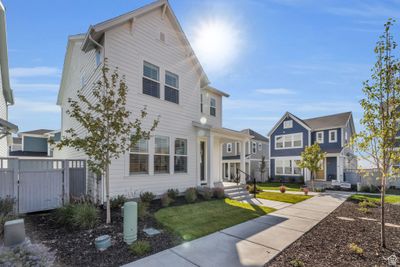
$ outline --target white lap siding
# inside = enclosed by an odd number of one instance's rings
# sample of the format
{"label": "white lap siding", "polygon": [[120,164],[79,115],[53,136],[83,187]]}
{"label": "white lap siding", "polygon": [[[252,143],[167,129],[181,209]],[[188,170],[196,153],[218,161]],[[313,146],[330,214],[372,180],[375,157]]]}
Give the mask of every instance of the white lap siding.
{"label": "white lap siding", "polygon": [[[6,101],[4,97],[2,85],[1,74],[0,77],[0,118],[6,120],[8,120],[7,106]],[[7,137],[2,137],[0,140],[0,157],[7,157],[8,155],[8,146]],[[0,66],[0,70],[1,72],[1,68]]]}

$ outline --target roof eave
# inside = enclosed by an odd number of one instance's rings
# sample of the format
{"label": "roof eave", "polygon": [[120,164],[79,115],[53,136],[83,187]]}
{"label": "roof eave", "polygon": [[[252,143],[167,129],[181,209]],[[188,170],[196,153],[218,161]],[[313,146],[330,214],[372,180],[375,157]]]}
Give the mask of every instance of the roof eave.
{"label": "roof eave", "polygon": [[5,9],[1,1],[0,2],[0,54],[0,58],[1,72],[3,92],[6,102],[10,104],[11,105],[15,104],[14,103],[13,93],[10,84],[9,74],[8,57],[7,47],[6,26]]}

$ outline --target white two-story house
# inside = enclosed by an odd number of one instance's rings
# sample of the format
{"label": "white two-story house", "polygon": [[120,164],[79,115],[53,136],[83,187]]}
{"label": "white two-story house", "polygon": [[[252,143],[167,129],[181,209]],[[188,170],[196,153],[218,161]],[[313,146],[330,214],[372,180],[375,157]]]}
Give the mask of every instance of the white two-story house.
{"label": "white two-story house", "polygon": [[[118,67],[120,75],[124,75],[129,89],[127,107],[133,114],[132,121],[142,108],[147,105],[148,116],[143,125],[150,127],[154,118],[160,117],[159,125],[149,140],[142,140],[120,158],[112,161],[110,169],[110,196],[121,194],[136,196],[143,191],[150,191],[160,195],[170,188],[177,188],[182,191],[189,187],[202,186],[213,186],[222,180],[222,143],[239,142],[244,155],[246,142],[251,138],[250,134],[222,128],[222,103],[227,94],[211,86],[209,80],[188,41],[168,1],[160,0],[133,11],[89,27],[87,33],[69,36],[57,105],[61,106],[61,136],[65,136],[68,128],[75,127],[83,136],[86,132],[65,112],[69,109],[68,98],[76,98],[78,89],[89,95],[92,86],[99,78],[105,57],[111,69]],[[68,148],[53,153],[55,158],[86,158],[81,152]],[[94,177],[89,175],[87,187],[90,194],[96,194],[96,188],[99,198],[104,200],[104,193],[101,186],[96,187]],[[244,156],[239,167],[245,168]]]}

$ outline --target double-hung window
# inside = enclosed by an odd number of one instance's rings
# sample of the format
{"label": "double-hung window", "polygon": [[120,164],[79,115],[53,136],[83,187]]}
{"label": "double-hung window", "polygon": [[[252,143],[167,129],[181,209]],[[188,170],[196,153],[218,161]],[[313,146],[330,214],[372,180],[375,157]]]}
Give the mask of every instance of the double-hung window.
{"label": "double-hung window", "polygon": [[160,98],[160,93],[159,72],[159,67],[145,61],[143,65],[143,94],[146,94],[155,97]]}
{"label": "double-hung window", "polygon": [[129,170],[130,174],[148,174],[149,170],[149,157],[148,144],[148,140],[144,139],[140,139],[140,140],[135,143],[137,144],[131,145],[130,149]]}
{"label": "double-hung window", "polygon": [[275,162],[275,174],[278,175],[288,175],[297,176],[301,175],[301,169],[298,165],[300,161],[301,160],[284,159],[276,159]]}
{"label": "double-hung window", "polygon": [[324,142],[324,132],[322,131],[318,132],[316,134],[316,142],[319,144],[323,144]]}
{"label": "double-hung window", "polygon": [[216,99],[211,97],[210,100],[210,115],[215,117],[216,115]]}
{"label": "double-hung window", "polygon": [[200,94],[200,110],[202,114],[203,112],[203,94]]}
{"label": "double-hung window", "polygon": [[175,140],[175,144],[174,171],[176,173],[186,173],[187,171],[187,140],[178,138],[176,139]]}
{"label": "double-hung window", "polygon": [[256,142],[252,142],[252,154],[255,154],[257,151],[257,143]]}
{"label": "double-hung window", "polygon": [[232,143],[228,143],[226,149],[228,153],[231,153],[232,151]]}
{"label": "double-hung window", "polygon": [[330,130],[329,133],[329,141],[330,143],[334,143],[337,142],[337,130]]}
{"label": "double-hung window", "polygon": [[169,141],[169,137],[163,136],[156,136],[155,139],[154,163],[154,172],[157,173],[169,173],[170,145]]}
{"label": "double-hung window", "polygon": [[275,136],[275,149],[283,149],[298,148],[302,148],[303,146],[303,142],[302,137],[303,139],[303,134],[301,133],[294,133],[296,134],[291,134]]}
{"label": "double-hung window", "polygon": [[165,76],[165,100],[171,102],[178,104],[179,104],[179,79],[178,75],[172,73],[168,71],[166,71]]}

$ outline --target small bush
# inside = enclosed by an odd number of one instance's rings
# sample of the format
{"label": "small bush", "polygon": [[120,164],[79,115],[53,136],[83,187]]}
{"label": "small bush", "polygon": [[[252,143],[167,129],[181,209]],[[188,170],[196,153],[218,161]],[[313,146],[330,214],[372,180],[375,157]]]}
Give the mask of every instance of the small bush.
{"label": "small bush", "polygon": [[4,215],[8,215],[13,213],[14,210],[15,198],[9,197],[11,196],[7,196],[4,198],[0,198],[0,214]]}
{"label": "small bush", "polygon": [[130,249],[133,254],[137,256],[142,256],[150,252],[151,252],[152,248],[151,249],[151,244],[147,241],[141,240],[139,240],[130,245]]}
{"label": "small bush", "polygon": [[377,206],[376,204],[366,199],[358,203],[359,207],[362,208],[376,208]]}
{"label": "small bush", "polygon": [[116,196],[112,198],[111,197],[110,204],[110,208],[112,209],[116,209],[120,208],[125,204],[123,203],[127,202],[127,198],[123,195],[118,195]]}
{"label": "small bush", "polygon": [[143,192],[141,193],[140,194],[140,198],[142,202],[149,203],[153,200],[154,200],[155,196],[152,192]]}
{"label": "small bush", "polygon": [[325,192],[325,189],[323,188],[315,188],[315,192],[321,192],[319,193]]}
{"label": "small bush", "polygon": [[77,204],[73,206],[72,224],[77,227],[81,228],[82,229],[90,229],[94,227],[98,221],[99,217],[97,208],[93,205],[88,203],[85,203],[81,204]]}
{"label": "small bush", "polygon": [[291,260],[289,264],[291,265],[289,266],[298,267],[304,267],[305,265],[302,261],[298,259],[293,259],[295,260]]}
{"label": "small bush", "polygon": [[361,207],[357,209],[360,210],[358,211],[365,213],[369,213],[370,212],[368,208],[364,207]]}
{"label": "small bush", "polygon": [[217,187],[213,188],[213,196],[218,199],[220,199],[224,198],[225,195],[224,190],[224,189],[220,187]]}
{"label": "small bush", "polygon": [[168,195],[168,193],[164,193],[161,197],[161,203],[162,207],[168,207],[173,201]]}
{"label": "small bush", "polygon": [[188,203],[194,203],[197,199],[197,193],[196,188],[188,188],[185,192],[185,198]]}
{"label": "small bush", "polygon": [[72,223],[72,219],[74,211],[74,204],[68,204],[66,205],[56,209],[54,213],[55,220],[57,224],[70,226],[74,223]]}
{"label": "small bush", "polygon": [[286,187],[282,185],[282,187],[281,185],[279,189],[281,193],[285,193],[286,191]]}
{"label": "small bush", "polygon": [[349,243],[349,247],[350,251],[351,251],[356,254],[358,255],[362,255],[363,253],[363,249],[356,244],[355,243],[351,243],[350,245]]}
{"label": "small bush", "polygon": [[254,187],[254,184],[247,184],[246,187],[247,191],[252,194],[254,194],[255,192],[254,188],[256,188],[256,193],[260,192],[261,192],[261,190],[258,186]]}
{"label": "small bush", "polygon": [[139,201],[141,202],[138,202],[138,215],[139,219],[143,221],[149,214],[148,207],[149,207],[149,203],[143,202]]}
{"label": "small bush", "polygon": [[179,190],[177,189],[171,189],[173,188],[169,189],[168,188],[167,193],[168,197],[173,200],[177,200],[176,199],[179,195]]}
{"label": "small bush", "polygon": [[204,200],[209,200],[211,199],[213,195],[213,190],[212,192],[211,188],[207,187],[201,187],[197,190],[199,194]]}

